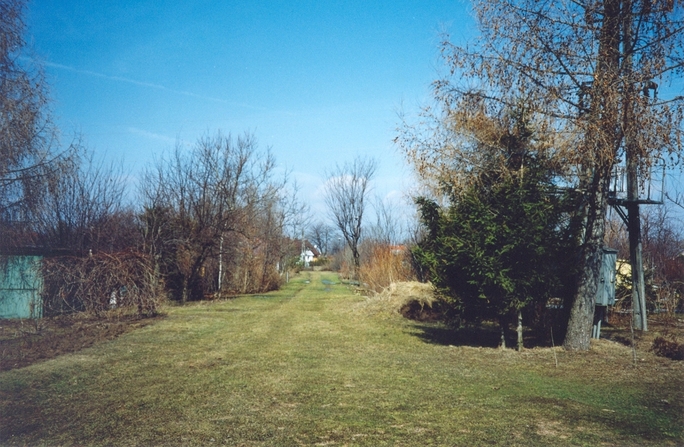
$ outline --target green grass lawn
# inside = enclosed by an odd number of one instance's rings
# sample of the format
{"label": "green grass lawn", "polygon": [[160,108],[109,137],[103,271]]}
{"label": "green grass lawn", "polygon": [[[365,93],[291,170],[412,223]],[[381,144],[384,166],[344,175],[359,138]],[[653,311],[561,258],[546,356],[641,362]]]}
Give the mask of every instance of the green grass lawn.
{"label": "green grass lawn", "polygon": [[558,368],[551,348],[528,350],[524,352],[442,344],[431,336],[440,326],[412,322],[366,309],[365,298],[352,293],[345,285],[327,285],[321,280],[338,280],[333,274],[311,273],[298,276],[278,292],[232,300],[166,308],[167,319],[86,350],[22,368],[0,373],[0,445],[269,445],[465,446],[488,445],[684,445],[684,362],[650,357],[634,368],[629,348],[601,340],[590,353],[578,354],[557,350]]}

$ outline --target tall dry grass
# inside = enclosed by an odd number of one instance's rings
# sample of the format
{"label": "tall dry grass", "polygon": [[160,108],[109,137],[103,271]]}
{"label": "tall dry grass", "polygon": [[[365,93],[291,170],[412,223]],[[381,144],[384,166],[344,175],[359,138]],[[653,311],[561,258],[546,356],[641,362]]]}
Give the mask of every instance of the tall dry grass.
{"label": "tall dry grass", "polygon": [[393,283],[398,282],[403,282],[415,280],[416,276],[413,269],[410,251],[404,246],[400,246],[381,243],[372,243],[364,247],[364,261],[359,270],[359,280],[371,291],[375,293],[380,293],[387,288]]}

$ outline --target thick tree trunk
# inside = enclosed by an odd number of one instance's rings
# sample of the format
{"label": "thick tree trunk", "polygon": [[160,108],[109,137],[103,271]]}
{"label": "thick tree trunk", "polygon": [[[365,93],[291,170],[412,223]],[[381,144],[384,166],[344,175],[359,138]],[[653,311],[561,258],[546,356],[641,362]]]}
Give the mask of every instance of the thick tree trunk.
{"label": "thick tree trunk", "polygon": [[608,198],[608,191],[612,167],[621,142],[621,137],[618,131],[620,105],[619,80],[621,49],[621,0],[604,0],[602,7],[603,19],[599,33],[599,44],[597,65],[592,87],[592,97],[586,139],[585,185],[580,185],[585,197],[584,203],[586,208],[584,233],[576,292],[571,308],[564,345],[565,350],[589,350],[596,294],[599,280]]}
{"label": "thick tree trunk", "polygon": [[352,275],[353,279],[357,280],[359,279],[360,261],[360,255],[359,251],[355,248],[352,252],[353,262],[353,270]]}
{"label": "thick tree trunk", "polygon": [[585,351],[589,349],[595,303],[595,299],[598,283],[598,276],[597,272],[600,267],[601,251],[600,245],[596,244],[590,244],[585,249],[584,260],[582,270],[580,274],[578,288],[570,311],[570,315],[564,344],[564,348],[568,350],[580,350]]}
{"label": "thick tree trunk", "polygon": [[600,270],[605,229],[605,219],[607,208],[607,193],[610,169],[596,175],[600,176],[595,181],[595,193],[589,198],[583,247],[581,253],[580,268],[575,296],[571,307],[567,330],[563,347],[568,350],[578,350],[585,351],[589,349],[597,288],[600,278]]}

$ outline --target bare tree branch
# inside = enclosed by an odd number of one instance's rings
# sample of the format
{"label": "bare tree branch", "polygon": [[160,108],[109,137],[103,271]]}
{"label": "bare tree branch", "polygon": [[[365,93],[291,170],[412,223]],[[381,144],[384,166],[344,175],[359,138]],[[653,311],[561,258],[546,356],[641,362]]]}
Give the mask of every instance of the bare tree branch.
{"label": "bare tree branch", "polygon": [[366,205],[365,201],[370,187],[370,182],[377,168],[376,160],[357,157],[353,161],[342,166],[338,165],[328,174],[328,179],[325,186],[325,201],[331,219],[342,234],[351,250],[354,266],[354,277],[358,272],[360,264],[359,242],[361,238],[363,217]]}

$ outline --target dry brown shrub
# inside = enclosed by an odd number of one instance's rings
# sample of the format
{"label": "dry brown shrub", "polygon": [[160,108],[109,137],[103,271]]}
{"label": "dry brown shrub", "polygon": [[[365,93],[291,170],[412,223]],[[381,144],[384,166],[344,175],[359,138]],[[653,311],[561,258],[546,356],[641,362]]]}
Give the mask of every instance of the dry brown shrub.
{"label": "dry brown shrub", "polygon": [[397,246],[377,243],[367,247],[364,262],[359,270],[359,278],[361,283],[369,290],[375,293],[383,292],[387,287],[396,282],[403,282],[415,279],[415,275],[413,270],[410,253],[404,246]]}
{"label": "dry brown shrub", "polygon": [[96,315],[100,315],[111,309],[122,308],[136,309],[139,316],[156,316],[161,293],[160,282],[155,274],[152,262],[146,255],[137,252],[127,251],[118,253],[97,253],[85,257],[63,256],[44,259],[42,268],[44,285],[43,292],[44,312],[46,316],[77,312],[84,312]]}

